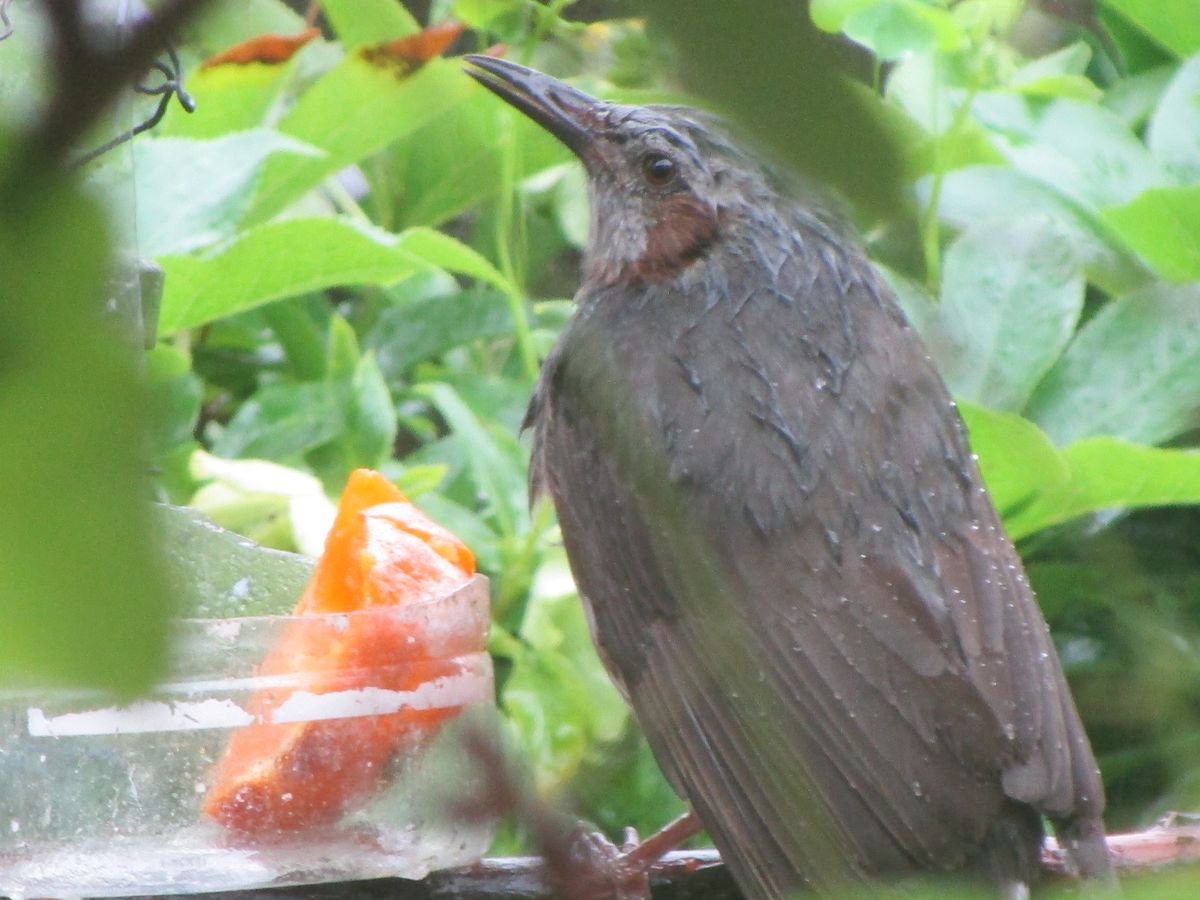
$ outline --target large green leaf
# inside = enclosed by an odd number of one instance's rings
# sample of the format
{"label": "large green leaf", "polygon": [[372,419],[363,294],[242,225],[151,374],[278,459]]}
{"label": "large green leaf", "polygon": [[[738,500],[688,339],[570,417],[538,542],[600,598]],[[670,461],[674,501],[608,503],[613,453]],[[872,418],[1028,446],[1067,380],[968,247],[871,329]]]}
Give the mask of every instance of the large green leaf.
{"label": "large green leaf", "polygon": [[1093,437],[1077,441],[1060,452],[1069,474],[1067,480],[1049,488],[1012,516],[1006,523],[1013,537],[1018,538],[1087,513],[1110,509],[1200,503],[1200,452],[1141,446],[1110,437]]}
{"label": "large green leaf", "polygon": [[1031,422],[1016,414],[1000,412],[961,402],[958,407],[969,432],[971,448],[978,455],[981,472],[995,506],[1007,522],[1039,495],[1061,486],[1069,477],[1068,467],[1048,437]]}
{"label": "large green leaf", "polygon": [[185,86],[195,101],[195,109],[191,114],[176,105],[172,105],[163,121],[153,132],[159,137],[218,138],[231,133],[263,126],[295,76],[302,54],[318,52],[319,45],[313,44],[305,47],[285,63],[271,64],[222,65],[189,73]]}
{"label": "large green leaf", "polygon": [[338,170],[373,153],[461,101],[472,84],[454,61],[435,59],[411,73],[386,62],[370,61],[363,50],[351,53],[310,87],[277,125],[279,130],[326,152],[320,159],[294,157],[278,158],[269,162],[247,221],[253,223],[265,221]]}
{"label": "large green leaf", "polygon": [[570,152],[544,129],[497,101],[491,94],[481,88],[470,92],[465,101],[451,107],[399,142],[391,156],[388,178],[395,181],[396,192],[402,199],[396,214],[401,226],[435,225],[492,196],[504,188],[504,147],[497,135],[503,135],[515,156],[515,177],[519,179],[572,158]]}
{"label": "large green leaf", "polygon": [[1082,41],[1078,41],[1056,51],[1031,61],[1017,70],[1009,81],[1010,88],[1022,94],[1037,97],[1059,97],[1092,102],[1099,100],[1103,93],[1085,74],[1092,55],[1091,48]]}
{"label": "large green leaf", "polygon": [[137,182],[137,223],[141,252],[153,256],[184,253],[233,235],[235,223],[249,205],[262,165],[273,154],[294,154],[319,158],[322,152],[270,129],[257,128],[207,140],[184,138],[147,138],[134,142],[134,166]]}
{"label": "large green leaf", "polygon": [[412,33],[418,29],[416,21],[399,0],[323,0],[322,9],[344,47],[352,49],[364,44],[377,43]]}
{"label": "large green leaf", "polygon": [[[1177,69],[1176,65],[1162,65],[1120,80],[1107,91],[1102,102],[1105,108],[1111,111],[1130,129],[1138,130],[1147,122],[1158,105],[1167,86]],[[1161,155],[1157,155],[1160,162],[1165,162]]]}
{"label": "large green leaf", "polygon": [[210,55],[236,44],[265,33],[292,34],[304,28],[304,18],[281,0],[215,0],[184,28],[184,33],[189,44]]}
{"label": "large green leaf", "polygon": [[448,234],[431,228],[418,226],[406,230],[399,237],[397,243],[398,248],[437,267],[468,276],[490,284],[509,294],[517,290],[488,260],[477,251]]}
{"label": "large green leaf", "polygon": [[943,333],[951,348],[950,358],[943,361],[943,374],[955,395],[999,410],[1019,411],[1070,340],[1083,305],[1084,285],[1081,268],[1069,242],[1044,218],[1024,217],[983,223],[968,230],[953,243],[945,256],[940,310]]}
{"label": "large green leaf", "polygon": [[840,27],[847,36],[872,50],[880,59],[895,60],[916,53],[928,53],[935,50],[954,51],[966,40],[963,30],[948,11],[914,0],[877,0],[869,5],[859,5],[843,17]]}
{"label": "large green leaf", "polygon": [[398,236],[345,219],[314,218],[283,220],[253,228],[216,253],[205,256],[168,256],[160,260],[167,276],[159,329],[164,334],[205,323],[272,300],[338,285],[389,284],[429,266],[398,246]]}
{"label": "large green leaf", "polygon": [[[1122,244],[1099,216],[1054,190],[1048,185],[1020,171],[1000,166],[973,166],[946,174],[939,196],[939,213],[946,221],[963,228],[991,218],[1012,218],[1025,215],[1041,215],[1047,217],[1067,240],[1083,262],[1088,278],[1110,293],[1121,294],[1146,284],[1151,275],[1137,257]],[[928,190],[926,179],[922,184],[922,190]]]}
{"label": "large green leaf", "polygon": [[1017,539],[1086,514],[1112,509],[1200,503],[1200,452],[1149,447],[1109,437],[1086,437],[1058,451],[1045,433],[1023,417],[962,403],[960,409],[969,430],[972,449],[977,453],[983,478],[1012,538]]}
{"label": "large green leaf", "polygon": [[1128,204],[1106,210],[1103,214],[1106,222],[1165,279],[1173,281],[1200,281],[1200,185],[1190,187],[1150,189]]}
{"label": "large green leaf", "polygon": [[[1200,53],[1182,64],[1168,85],[1151,119],[1146,138],[1149,148],[1178,181],[1185,184],[1200,182]],[[1200,20],[1200,10],[1196,17]]]}
{"label": "large green leaf", "polygon": [[1181,57],[1200,51],[1200,20],[1193,0],[1104,0],[1107,6],[1118,11],[1161,45]]}
{"label": "large green leaf", "polygon": [[163,666],[165,627],[171,606],[151,522],[143,447],[148,399],[136,374],[134,346],[101,311],[112,286],[105,283],[111,247],[103,213],[68,180],[40,169],[14,170],[15,155],[0,155],[0,329],[0,636],[0,683],[70,683],[132,693],[145,687]]}
{"label": "large green leaf", "polygon": [[1045,104],[1011,94],[989,93],[978,96],[972,109],[992,133],[1002,151],[1016,167],[1089,212],[1129,200],[1148,188],[1168,184],[1168,176],[1144,145],[1117,115],[1095,104],[1062,97]]}
{"label": "large green leaf", "polygon": [[368,338],[368,345],[376,355],[386,376],[393,380],[400,380],[412,365],[420,361],[436,357],[448,350],[480,338],[500,337],[512,334],[512,319],[505,297],[496,291],[475,289],[446,296],[418,296],[410,300],[397,301],[381,313]]}
{"label": "large green leaf", "polygon": [[337,391],[327,382],[273,384],[260,390],[242,405],[213,443],[215,455],[232,458],[243,457],[285,461],[296,457],[337,437],[345,426],[345,413]]}
{"label": "large green leaf", "polygon": [[757,0],[730,3],[725,0],[655,0],[644,5],[651,23],[676,43],[681,76],[697,94],[727,112],[736,126],[774,149],[782,160],[820,180],[834,184],[850,198],[880,211],[901,209],[907,194],[902,185],[903,162],[897,139],[885,120],[879,98],[842,77],[831,41],[814,27],[802,4]]}
{"label": "large green leaf", "polygon": [[1150,445],[1162,442],[1200,424],[1200,284],[1177,286],[1157,285],[1109,304],[1082,328],[1061,359],[1041,383],[1026,413],[1060,445],[1088,436],[1107,434]]}

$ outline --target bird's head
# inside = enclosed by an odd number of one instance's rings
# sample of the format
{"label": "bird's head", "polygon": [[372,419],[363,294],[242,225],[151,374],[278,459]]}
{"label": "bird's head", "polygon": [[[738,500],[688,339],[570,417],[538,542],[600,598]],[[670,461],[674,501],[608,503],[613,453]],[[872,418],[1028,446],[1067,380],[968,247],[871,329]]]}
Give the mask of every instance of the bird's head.
{"label": "bird's head", "polygon": [[579,157],[587,170],[591,208],[591,227],[584,265],[585,281],[597,285],[636,280],[659,280],[673,276],[705,255],[719,237],[738,206],[763,187],[714,122],[684,107],[615,105],[592,97],[556,79],[508,61],[485,56],[468,56],[471,76],[557,137]]}

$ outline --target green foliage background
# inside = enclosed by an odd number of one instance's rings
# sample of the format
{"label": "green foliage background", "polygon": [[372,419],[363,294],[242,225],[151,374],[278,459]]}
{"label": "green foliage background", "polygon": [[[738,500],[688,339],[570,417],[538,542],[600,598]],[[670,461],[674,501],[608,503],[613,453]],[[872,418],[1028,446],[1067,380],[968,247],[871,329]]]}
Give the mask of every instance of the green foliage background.
{"label": "green foliage background", "polygon": [[[39,230],[11,203],[0,204],[0,346],[45,347],[23,367],[0,367],[0,618],[0,678],[90,681],[129,690],[153,676],[165,614],[138,493],[205,508],[221,522],[285,550],[302,544],[288,491],[239,482],[215,499],[196,449],[227,459],[265,459],[314,475],[332,497],[352,467],[378,467],[472,545],[493,583],[499,706],[540,790],[571,795],[579,810],[614,834],[627,823],[648,831],[681,810],[594,657],[550,512],[526,506],[527,451],[517,432],[539,363],[569,313],[578,254],[586,235],[586,186],[565,148],[472,84],[452,57],[408,71],[374,65],[361,50],[419,28],[413,11],[392,0],[325,1],[326,32],[284,63],[198,68],[204,58],[260,33],[298,33],[304,22],[279,0],[222,1],[185,35],[181,47],[196,113],[176,109],[128,152],[125,177],[100,164],[91,182],[134,186],[136,247],[166,272],[157,337],[135,391],[129,361],[108,361],[119,341],[88,325],[86,260],[108,251],[103,226],[82,227],[94,204],[71,192]],[[1188,2],[1125,0],[1066,4],[1077,16],[1057,18],[1013,0],[811,0],[812,21],[840,43],[833,53],[858,79],[833,87],[875,144],[822,169],[858,202],[858,224],[960,402],[988,483],[1031,573],[1106,775],[1113,827],[1142,825],[1168,809],[1200,807],[1200,356],[1200,16]],[[797,62],[776,51],[744,73],[729,48],[778,45],[783,25],[807,42],[815,35],[762,3],[652,2],[438,0],[413,5],[422,23],[454,16],[469,27],[454,53],[506,42],[509,55],[607,97],[636,102],[687,96],[750,113],[747,130],[822,171],[820,152],[806,154],[805,125],[830,114],[827,65],[797,110],[772,86],[791,84]],[[8,58],[0,43],[0,69],[26,74],[0,82],[0,121],[17,130],[37,94],[36,65]],[[780,124],[769,122],[738,91],[767,97]],[[137,476],[148,456],[156,476]]]}

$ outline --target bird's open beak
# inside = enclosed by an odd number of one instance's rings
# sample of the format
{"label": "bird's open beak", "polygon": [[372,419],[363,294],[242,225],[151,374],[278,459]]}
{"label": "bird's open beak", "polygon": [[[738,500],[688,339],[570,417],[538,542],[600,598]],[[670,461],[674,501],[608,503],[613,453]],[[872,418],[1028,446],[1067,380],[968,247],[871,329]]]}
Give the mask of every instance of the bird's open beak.
{"label": "bird's open beak", "polygon": [[468,74],[497,95],[541,125],[583,159],[600,112],[606,104],[552,77],[505,60],[483,55],[469,55],[463,58],[474,67],[466,70]]}

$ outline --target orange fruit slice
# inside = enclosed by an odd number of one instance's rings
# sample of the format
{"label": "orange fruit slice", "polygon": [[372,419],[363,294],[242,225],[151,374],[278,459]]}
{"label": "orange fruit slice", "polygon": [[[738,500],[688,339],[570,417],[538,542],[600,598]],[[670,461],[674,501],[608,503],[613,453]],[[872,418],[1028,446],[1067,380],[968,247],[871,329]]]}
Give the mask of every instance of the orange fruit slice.
{"label": "orange fruit slice", "polygon": [[351,704],[366,691],[410,691],[462,672],[464,664],[453,657],[483,651],[482,628],[457,628],[395,609],[446,595],[468,582],[476,570],[472,553],[454,534],[431,521],[382,475],[361,469],[351,475],[313,578],[295,608],[295,615],[257,673],[273,685],[256,692],[247,707],[256,722],[234,732],[224,753],[212,771],[203,813],[233,831],[263,837],[332,823],[364,801],[385,776],[389,761],[398,751],[427,739],[458,708],[401,709],[384,713],[287,721],[290,702],[339,693]]}

